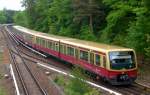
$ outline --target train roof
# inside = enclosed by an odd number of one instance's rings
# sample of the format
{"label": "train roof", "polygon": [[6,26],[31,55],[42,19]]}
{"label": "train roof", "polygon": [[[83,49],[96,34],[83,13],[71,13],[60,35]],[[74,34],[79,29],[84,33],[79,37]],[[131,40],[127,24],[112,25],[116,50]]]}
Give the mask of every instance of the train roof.
{"label": "train roof", "polygon": [[12,26],[18,30],[22,31],[23,32],[27,33],[40,37],[47,39],[56,41],[60,41],[60,42],[74,46],[75,46],[88,49],[91,50],[99,51],[103,52],[116,51],[132,51],[133,49],[123,47],[112,45],[110,45],[99,43],[88,41],[76,39],[67,37],[58,36],[50,34],[43,33],[36,31],[25,28],[21,26]]}

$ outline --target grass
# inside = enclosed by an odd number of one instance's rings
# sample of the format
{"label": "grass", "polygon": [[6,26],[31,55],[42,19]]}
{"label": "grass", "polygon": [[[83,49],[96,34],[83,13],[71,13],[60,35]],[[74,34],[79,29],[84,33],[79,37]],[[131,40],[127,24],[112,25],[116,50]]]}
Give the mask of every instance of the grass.
{"label": "grass", "polygon": [[54,80],[54,82],[58,85],[65,87],[67,84],[66,85],[67,81],[66,83],[65,80],[64,76],[59,75],[61,76],[56,76]]}
{"label": "grass", "polygon": [[76,78],[67,78],[63,76],[59,76],[55,77],[54,82],[58,85],[62,87],[64,89],[64,93],[67,95],[101,95],[99,91],[96,89],[92,87],[85,83],[86,82],[81,81],[81,79],[85,79],[85,77],[83,73],[82,75],[82,70],[78,69],[80,68],[74,68],[72,73],[75,77],[76,75]]}
{"label": "grass", "polygon": [[2,88],[0,88],[0,95],[6,95],[5,90]]}
{"label": "grass", "polygon": [[148,81],[150,82],[150,64],[146,63],[144,65],[143,63],[140,67],[139,65],[139,71],[140,75],[139,75],[138,79]]}

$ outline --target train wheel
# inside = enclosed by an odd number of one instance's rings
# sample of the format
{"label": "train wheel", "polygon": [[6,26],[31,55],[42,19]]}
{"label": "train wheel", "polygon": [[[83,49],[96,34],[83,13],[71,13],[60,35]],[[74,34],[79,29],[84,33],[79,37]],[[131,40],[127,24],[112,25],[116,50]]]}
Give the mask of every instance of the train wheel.
{"label": "train wheel", "polygon": [[96,80],[99,80],[101,78],[98,76],[96,76]]}
{"label": "train wheel", "polygon": [[103,81],[106,82],[107,82],[107,80],[104,76],[103,78]]}

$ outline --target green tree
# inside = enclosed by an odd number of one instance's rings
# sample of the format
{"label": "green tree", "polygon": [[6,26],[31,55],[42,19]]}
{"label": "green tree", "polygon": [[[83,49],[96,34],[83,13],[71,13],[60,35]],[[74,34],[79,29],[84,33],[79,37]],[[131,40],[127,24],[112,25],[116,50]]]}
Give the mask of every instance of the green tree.
{"label": "green tree", "polygon": [[27,15],[27,19],[29,24],[29,27],[34,29],[40,31],[47,33],[48,33],[49,29],[49,22],[48,24],[49,20],[49,16],[48,12],[51,1],[52,0],[23,0],[23,4],[26,8]]}
{"label": "green tree", "polygon": [[49,29],[49,23],[48,25],[49,17],[48,11],[50,4],[50,0],[36,0],[35,7],[36,19],[35,23],[36,21],[34,29],[35,28],[37,30],[42,31],[48,33]]}
{"label": "green tree", "polygon": [[88,19],[88,25],[90,29],[88,30],[93,33],[94,29],[93,31],[94,25],[93,27],[94,22],[93,24],[94,20],[95,15],[96,16],[100,16],[99,15],[103,14],[103,11],[100,10],[99,2],[100,4],[100,2],[96,0],[73,0],[72,5],[73,3],[74,12],[75,16],[74,14],[74,21],[78,22],[79,23],[85,22],[83,21]]}
{"label": "green tree", "polygon": [[4,9],[3,11],[6,18],[6,23],[13,23],[14,21],[13,22],[13,17],[16,11],[12,10],[10,10]]}
{"label": "green tree", "polygon": [[149,36],[148,36],[150,33],[150,26],[149,28],[150,24],[150,9],[148,5],[147,7],[147,3],[149,6],[150,2],[150,1],[144,0],[142,0],[144,1],[140,3],[143,4],[139,7],[133,9],[133,12],[135,12],[137,17],[136,16],[136,21],[132,21],[134,22],[130,23],[130,26],[128,30],[129,32],[127,38],[127,46],[131,47],[133,48],[141,54],[148,55],[150,45],[149,42]]}
{"label": "green tree", "polygon": [[150,15],[149,0],[127,0],[123,1],[113,0],[103,0],[104,4],[110,8],[109,12],[106,18],[107,24],[107,25],[102,31],[102,35],[101,33],[100,39],[102,42],[114,44],[125,46],[132,48],[134,48],[138,53],[146,55],[146,51],[148,50],[149,44],[146,40],[147,40],[147,35],[150,34],[149,29],[150,23]]}
{"label": "green tree", "polygon": [[27,9],[25,9],[27,13],[28,14],[26,14],[29,26],[29,27],[34,29],[35,28],[36,18],[37,20],[36,14],[37,16],[35,9],[36,0],[23,0],[22,3],[22,5]]}
{"label": "green tree", "polygon": [[72,3],[74,11],[74,21],[83,26],[85,25],[86,27],[88,24],[89,28],[87,32],[93,32],[91,33],[96,32],[97,32],[95,25],[99,25],[103,20],[105,15],[103,6],[101,1],[95,0],[72,0]]}
{"label": "green tree", "polygon": [[17,12],[16,12],[13,18],[14,19],[14,23],[19,25],[26,26],[27,28],[28,24],[27,19],[25,11],[19,11]]}
{"label": "green tree", "polygon": [[40,31],[52,33],[58,35],[67,36],[82,39],[96,41],[123,46],[134,48],[138,53],[149,56],[149,41],[147,41],[149,33],[150,12],[150,1],[148,0],[23,0],[23,5],[26,7],[27,17],[30,28],[32,28]]}
{"label": "green tree", "polygon": [[122,45],[125,40],[125,38],[127,34],[126,28],[127,30],[129,27],[129,23],[133,21],[135,18],[135,13],[132,12],[133,8],[138,6],[136,0],[128,0],[124,1],[112,0],[103,0],[104,4],[106,4],[108,7],[110,9],[108,14],[106,18],[107,24],[107,25],[102,31],[101,37],[100,39],[102,42],[111,43]]}
{"label": "green tree", "polygon": [[6,18],[3,11],[0,11],[0,22],[1,24],[6,23]]}
{"label": "green tree", "polygon": [[[145,47],[146,54],[149,58],[150,56],[150,34],[149,30],[146,31],[149,33],[146,34],[147,38],[146,42],[147,42],[148,45],[146,49]],[[150,1],[148,0],[144,0],[144,4],[147,9],[147,15],[149,19],[150,19],[149,15],[150,17]],[[149,23],[149,21],[146,22]],[[150,25],[150,23],[149,25],[148,28]]]}
{"label": "green tree", "polygon": [[145,48],[146,54],[149,58],[150,56],[150,34],[147,35],[147,40],[148,46],[149,47]]}
{"label": "green tree", "polygon": [[[68,33],[70,34],[72,32],[69,27],[70,26],[72,25],[72,21],[73,15],[71,14],[72,10],[71,5],[71,0],[53,0],[53,1],[50,5],[49,11],[49,15],[50,19],[49,18],[50,29],[50,33],[65,35],[68,35]],[[63,32],[67,31],[66,32],[66,33]]]}

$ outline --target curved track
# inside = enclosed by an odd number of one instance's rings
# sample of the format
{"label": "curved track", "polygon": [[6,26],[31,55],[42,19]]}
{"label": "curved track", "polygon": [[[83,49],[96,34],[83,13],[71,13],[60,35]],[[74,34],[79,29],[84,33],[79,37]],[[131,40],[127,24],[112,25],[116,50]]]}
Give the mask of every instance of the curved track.
{"label": "curved track", "polygon": [[[12,59],[13,66],[14,66],[16,71],[22,87],[21,91],[22,90],[24,94],[22,95],[47,95],[46,91],[42,89],[42,88],[35,76],[31,71],[29,67],[22,56],[18,50],[18,47],[17,49],[16,44],[10,42],[11,39],[11,41],[14,40],[12,36],[10,38],[10,35],[8,35],[8,31],[5,29],[3,29],[3,34],[5,37],[6,40],[7,38],[7,42],[8,44],[7,45],[10,51],[10,55]],[[12,47],[14,52],[15,50],[15,52],[16,53],[12,52]],[[16,41],[17,45],[19,44]],[[33,87],[35,88],[32,88]]]}

